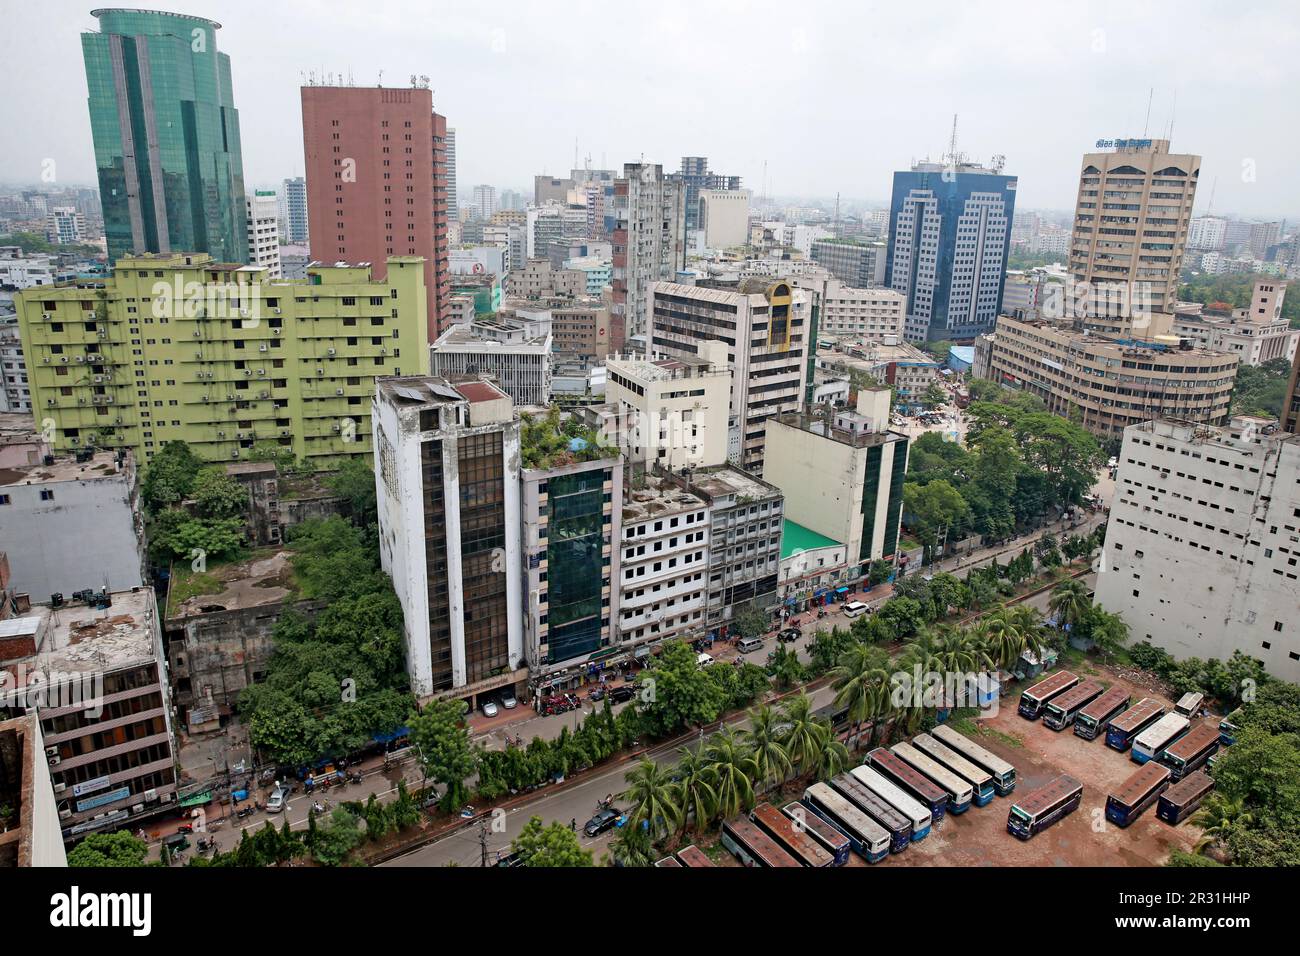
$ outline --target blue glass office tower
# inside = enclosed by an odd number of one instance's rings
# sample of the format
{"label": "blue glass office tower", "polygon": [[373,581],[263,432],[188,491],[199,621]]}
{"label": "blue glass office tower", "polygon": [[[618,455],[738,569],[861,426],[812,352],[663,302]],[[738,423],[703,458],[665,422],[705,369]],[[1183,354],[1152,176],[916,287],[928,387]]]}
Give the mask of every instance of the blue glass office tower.
{"label": "blue glass office tower", "polygon": [[1000,166],[994,169],[968,163],[951,165],[925,162],[894,174],[886,273],[887,285],[907,296],[905,338],[910,341],[968,340],[992,330],[1000,312],[1013,217],[1017,178],[1000,174]]}

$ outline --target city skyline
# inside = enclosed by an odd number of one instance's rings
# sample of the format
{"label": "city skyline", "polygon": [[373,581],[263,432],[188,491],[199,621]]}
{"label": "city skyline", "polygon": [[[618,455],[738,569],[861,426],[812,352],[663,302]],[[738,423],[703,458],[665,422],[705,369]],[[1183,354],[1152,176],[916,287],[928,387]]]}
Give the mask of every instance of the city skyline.
{"label": "city skyline", "polygon": [[[839,10],[773,34],[764,24],[772,7],[729,4],[700,9],[671,5],[629,33],[630,13],[589,8],[604,27],[575,35],[526,6],[496,17],[379,7],[356,11],[331,5],[325,18],[291,4],[269,11],[251,3],[183,3],[173,11],[218,20],[220,49],[231,57],[234,90],[240,107],[246,184],[272,184],[303,173],[299,89],[312,73],[359,85],[410,86],[409,75],[429,75],[435,109],[460,131],[460,182],[519,186],[536,173],[565,174],[575,158],[609,169],[641,159],[675,170],[681,155],[706,155],[716,167],[740,175],[757,196],[885,203],[892,173],[946,153],[957,113],[957,149],[978,162],[1000,154],[1020,180],[1019,208],[1071,209],[1077,157],[1103,139],[1165,136],[1172,124],[1173,147],[1205,156],[1196,214],[1217,214],[1280,219],[1300,214],[1300,183],[1286,173],[1297,135],[1285,124],[1270,121],[1276,103],[1300,78],[1284,50],[1296,33],[1281,2],[1229,17],[1207,7],[1195,19],[1171,23],[1119,7],[1062,11],[1049,22],[1004,15],[992,22],[954,8],[922,60],[905,60],[888,39],[905,35],[911,20],[889,9]],[[29,129],[0,160],[0,182],[61,184],[96,182],[84,81],[58,82],[79,57],[80,33],[96,24],[86,4],[58,2],[40,8],[14,8],[2,51],[19,79],[0,113],[7,127],[23,120]],[[870,130],[843,135],[843,149],[810,148],[853,124],[856,99],[838,92],[862,58],[851,46],[862,35],[881,60],[869,76],[910,75],[908,96],[879,98],[869,118]],[[629,35],[627,81],[642,93],[629,99],[622,84],[590,83],[586,68],[541,71],[546,58],[583,62],[575,45],[601,33]],[[747,81],[748,60],[788,60],[781,84],[755,99]],[[680,120],[707,97],[708,133]],[[787,135],[772,138],[755,132],[776,117],[786,117]],[[1139,44],[1158,26],[1168,39],[1157,51]],[[733,53],[705,41],[719,30],[734,38]],[[518,100],[540,74],[553,78],[537,95]],[[280,47],[287,23],[293,22],[294,50],[287,56]],[[51,15],[66,25],[56,31],[40,26]],[[340,50],[350,37],[366,37],[366,44]],[[1055,78],[1077,84],[1067,92],[1052,85]]]}

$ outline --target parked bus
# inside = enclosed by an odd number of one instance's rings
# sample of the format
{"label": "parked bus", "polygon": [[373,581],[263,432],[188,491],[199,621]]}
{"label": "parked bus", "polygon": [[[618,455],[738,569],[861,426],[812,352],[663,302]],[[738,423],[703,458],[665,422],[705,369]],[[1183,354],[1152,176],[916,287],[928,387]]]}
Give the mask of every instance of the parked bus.
{"label": "parked bus", "polygon": [[805,790],[803,804],[813,813],[847,837],[854,851],[870,862],[878,862],[890,853],[890,834],[825,783],[817,782]]}
{"label": "parked bus", "polygon": [[707,855],[693,844],[677,850],[676,857],[683,867],[690,868],[713,868],[717,866]]}
{"label": "parked bus", "polygon": [[910,743],[901,742],[890,748],[893,754],[948,793],[948,811],[955,813],[965,812],[969,808],[973,795],[973,786],[958,775],[921,751]]}
{"label": "parked bus", "polygon": [[1199,769],[1218,751],[1220,744],[1218,727],[1207,720],[1193,727],[1158,754],[1157,758],[1159,762],[1170,769],[1174,782],[1180,780],[1186,775]]}
{"label": "parked bus", "polygon": [[1225,746],[1230,746],[1236,742],[1236,736],[1239,730],[1243,709],[1238,708],[1219,721],[1219,732],[1221,744]]}
{"label": "parked bus", "polygon": [[1106,690],[1099,680],[1090,679],[1081,682],[1069,690],[1055,697],[1045,705],[1043,713],[1043,724],[1053,730],[1059,731],[1073,724],[1080,712]]}
{"label": "parked bus", "polygon": [[1038,682],[1023,692],[1019,704],[1018,711],[1021,716],[1030,720],[1037,720],[1041,715],[1046,705],[1052,698],[1069,690],[1079,683],[1079,678],[1071,672],[1059,671]]}
{"label": "parked bus", "polygon": [[851,769],[849,773],[869,790],[908,820],[911,825],[911,842],[917,842],[929,834],[931,823],[931,814],[925,807],[875,770],[863,765]]}
{"label": "parked bus", "polygon": [[746,866],[767,868],[788,867],[801,867],[801,863],[781,848],[751,821],[742,816],[723,822],[721,830],[721,843]]}
{"label": "parked bus", "polygon": [[788,804],[781,809],[783,813],[827,850],[832,856],[834,866],[840,866],[847,862],[851,849],[850,840],[844,834],[801,803],[796,801]]}
{"label": "parked bus", "polygon": [[1146,729],[1134,739],[1131,750],[1131,759],[1139,764],[1144,763],[1154,758],[1187,731],[1190,721],[1183,715],[1171,712],[1165,715]]}
{"label": "parked bus", "polygon": [[890,751],[880,747],[867,753],[866,761],[869,765],[910,795],[928,809],[934,821],[941,820],[946,810],[949,798],[945,790],[918,772]]}
{"label": "parked bus", "polygon": [[750,819],[782,848],[805,867],[818,868],[832,866],[834,857],[802,829],[796,827],[793,821],[771,804],[760,802],[750,814]]}
{"label": "parked bus", "polygon": [[947,725],[941,724],[934,727],[930,733],[937,740],[991,775],[993,779],[996,792],[1000,796],[1006,796],[1014,790],[1016,782],[1016,772],[1014,766],[984,748]]}
{"label": "parked bus", "polygon": [[1112,721],[1107,729],[1106,745],[1121,752],[1128,750],[1135,738],[1148,727],[1163,717],[1165,710],[1164,705],[1158,698],[1144,698]]}
{"label": "parked bus", "polygon": [[1198,771],[1185,776],[1182,780],[1170,787],[1159,797],[1156,813],[1158,818],[1173,825],[1178,825],[1201,805],[1204,799],[1214,789],[1214,781],[1205,771]]}
{"label": "parked bus", "polygon": [[1175,705],[1174,712],[1190,718],[1195,717],[1201,708],[1204,700],[1204,695],[1197,692],[1189,692],[1183,695]]}
{"label": "parked bus", "polygon": [[682,865],[676,858],[669,856],[658,861],[653,865],[658,868],[661,867],[667,868],[674,867],[682,868]]}
{"label": "parked bus", "polygon": [[1020,839],[1027,840],[1075,810],[1081,803],[1083,788],[1080,783],[1067,775],[1061,775],[1040,788],[1028,794],[1010,808],[1007,825],[1008,831]]}
{"label": "parked bus", "polygon": [[1128,691],[1118,686],[1113,686],[1078,713],[1073,726],[1074,734],[1086,740],[1092,740],[1106,731],[1111,721],[1127,710],[1132,699]]}
{"label": "parked bus", "polygon": [[913,824],[911,820],[849,773],[843,773],[832,779],[830,785],[835,791],[886,830],[891,839],[890,852],[899,853],[906,849],[912,838]]}
{"label": "parked bus", "polygon": [[984,806],[992,800],[996,792],[992,775],[928,734],[922,733],[915,736],[912,741],[913,746],[956,774],[971,785],[973,793],[972,800],[976,806]]}
{"label": "parked bus", "polygon": [[1105,818],[1121,827],[1126,827],[1139,817],[1161,794],[1169,786],[1171,774],[1167,768],[1154,762],[1146,764],[1132,774],[1113,792],[1108,795],[1105,807]]}

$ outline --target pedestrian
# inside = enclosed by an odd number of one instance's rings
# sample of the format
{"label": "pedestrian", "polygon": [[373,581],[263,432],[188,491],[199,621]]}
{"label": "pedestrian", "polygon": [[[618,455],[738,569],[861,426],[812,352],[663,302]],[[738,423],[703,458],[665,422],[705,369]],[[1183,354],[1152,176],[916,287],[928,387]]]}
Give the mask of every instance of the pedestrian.
{"label": "pedestrian", "polygon": [[576,818],[571,818],[571,830],[576,833]]}

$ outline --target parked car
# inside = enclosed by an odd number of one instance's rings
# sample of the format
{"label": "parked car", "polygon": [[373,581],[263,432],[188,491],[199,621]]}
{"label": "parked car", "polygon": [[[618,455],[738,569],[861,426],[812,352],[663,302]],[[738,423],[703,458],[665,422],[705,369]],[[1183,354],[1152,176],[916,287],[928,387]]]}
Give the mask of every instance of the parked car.
{"label": "parked car", "polygon": [[737,642],[737,648],[740,653],[744,654],[763,649],[763,641],[758,638],[743,638]]}
{"label": "parked car", "polygon": [[484,716],[489,718],[496,717],[499,712],[496,702],[491,700],[485,700],[480,706],[481,711]]}
{"label": "parked car", "polygon": [[609,696],[614,703],[622,703],[630,700],[635,696],[636,692],[634,685],[626,684],[612,688],[609,692]]}
{"label": "parked car", "polygon": [[584,833],[589,837],[594,837],[615,827],[622,820],[622,814],[616,808],[608,807],[597,812],[584,826]]}
{"label": "parked car", "polygon": [[283,810],[287,802],[290,792],[290,788],[286,785],[281,784],[276,786],[273,790],[268,799],[265,808],[267,813],[275,813]]}
{"label": "parked car", "polygon": [[871,608],[867,604],[857,601],[850,601],[843,604],[842,609],[845,616],[849,618],[854,618],[863,614],[870,612]]}
{"label": "parked car", "polygon": [[702,668],[705,667],[710,666],[715,663],[715,658],[708,654],[702,652],[697,655],[697,666]]}
{"label": "parked car", "polygon": [[507,691],[503,695],[501,701],[501,706],[508,710],[517,708],[518,700],[512,692]]}
{"label": "parked car", "polygon": [[796,641],[803,636],[800,628],[796,627],[790,627],[782,630],[778,633],[778,640],[783,643],[791,643]]}

